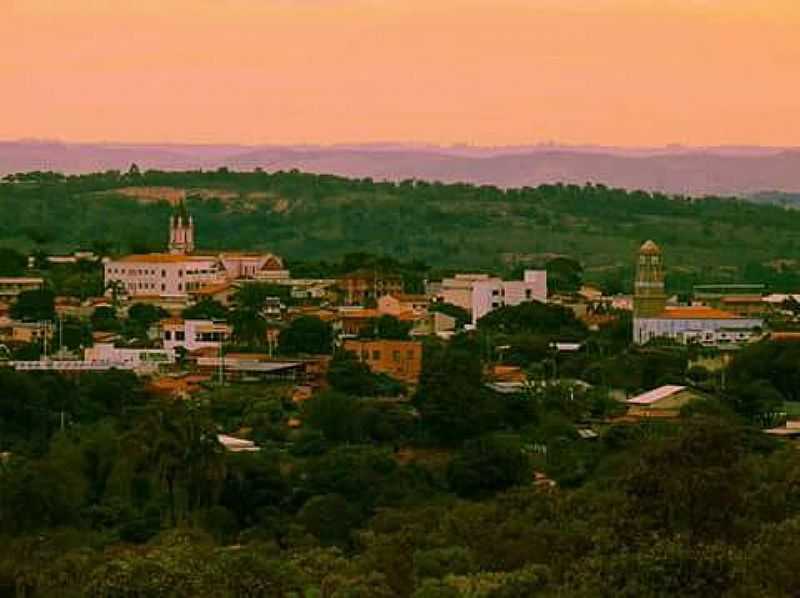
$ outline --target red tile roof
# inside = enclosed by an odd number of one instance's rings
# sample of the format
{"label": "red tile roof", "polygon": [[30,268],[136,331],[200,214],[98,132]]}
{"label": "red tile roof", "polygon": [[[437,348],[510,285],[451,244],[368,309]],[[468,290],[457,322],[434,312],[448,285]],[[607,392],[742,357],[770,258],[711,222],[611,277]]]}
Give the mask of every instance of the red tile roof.
{"label": "red tile roof", "polygon": [[704,306],[689,306],[687,307],[667,307],[665,311],[660,314],[657,318],[668,319],[680,319],[684,320],[693,319],[712,319],[716,320],[729,319],[741,319],[741,317],[735,314],[721,310]]}

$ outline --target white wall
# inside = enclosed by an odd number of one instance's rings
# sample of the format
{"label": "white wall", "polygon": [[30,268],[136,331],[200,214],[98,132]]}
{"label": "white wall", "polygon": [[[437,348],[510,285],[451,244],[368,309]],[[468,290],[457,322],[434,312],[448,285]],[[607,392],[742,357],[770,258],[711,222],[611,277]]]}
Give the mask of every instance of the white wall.
{"label": "white wall", "polygon": [[476,325],[478,320],[494,310],[507,305],[514,306],[530,301],[547,302],[547,276],[546,271],[537,271],[529,270],[525,272],[523,281],[504,281],[498,278],[477,281],[473,283],[471,298],[472,324]]}
{"label": "white wall", "polygon": [[174,351],[165,349],[144,349],[116,348],[112,343],[99,343],[84,350],[84,360],[91,362],[108,362],[114,364],[122,364],[137,368],[148,366],[156,367],[160,364],[170,364],[175,362]]}
{"label": "white wall", "polygon": [[[163,326],[162,335],[162,342],[164,349],[174,350],[179,347],[192,351],[205,348],[219,348],[221,343],[220,338],[227,339],[232,332],[228,325],[215,323],[210,320],[186,320],[181,324],[174,324],[170,323]],[[209,334],[217,335],[216,341],[203,337]],[[205,332],[210,329],[216,331],[213,333]]]}

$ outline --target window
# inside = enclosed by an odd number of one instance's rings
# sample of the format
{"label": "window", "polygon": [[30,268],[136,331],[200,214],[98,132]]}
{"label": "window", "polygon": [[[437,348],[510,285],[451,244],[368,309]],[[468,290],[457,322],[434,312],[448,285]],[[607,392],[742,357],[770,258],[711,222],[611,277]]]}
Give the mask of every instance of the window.
{"label": "window", "polygon": [[182,285],[180,282],[178,285],[178,291],[182,291],[183,289],[182,290]]}
{"label": "window", "polygon": [[369,353],[367,350],[363,350],[361,353],[362,360],[369,360]]}
{"label": "window", "polygon": [[162,278],[165,277],[166,277],[166,270],[164,269],[162,269],[161,274]]}
{"label": "window", "polygon": [[183,331],[176,331],[175,334],[175,340],[178,341],[184,341],[185,339],[185,332]]}
{"label": "window", "polygon": [[373,361],[379,361],[381,358],[381,352],[378,350],[373,350],[372,353],[372,357]]}
{"label": "window", "polygon": [[530,300],[532,297],[532,290],[530,289],[526,289],[525,292],[525,296],[527,300]]}
{"label": "window", "polygon": [[161,286],[161,291],[165,291],[165,284],[162,283]]}
{"label": "window", "polygon": [[164,333],[164,339],[168,341],[172,340],[172,333],[170,330],[166,330]]}
{"label": "window", "polygon": [[394,351],[393,352],[393,361],[398,362],[400,361],[400,351],[396,350]]}
{"label": "window", "polygon": [[409,360],[413,360],[414,356],[414,351],[412,350],[408,350],[406,354],[407,359]]}
{"label": "window", "polygon": [[179,270],[178,272],[178,276],[181,277],[183,276],[183,270]]}

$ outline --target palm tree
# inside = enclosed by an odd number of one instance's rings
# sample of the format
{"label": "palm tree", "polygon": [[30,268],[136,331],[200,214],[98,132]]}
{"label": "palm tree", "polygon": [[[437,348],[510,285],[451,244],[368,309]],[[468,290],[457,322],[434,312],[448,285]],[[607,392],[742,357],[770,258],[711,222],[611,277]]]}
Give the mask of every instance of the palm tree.
{"label": "palm tree", "polygon": [[177,524],[179,512],[178,505],[179,497],[183,497],[183,505],[188,512],[210,503],[224,478],[224,465],[223,446],[219,443],[213,422],[196,404],[183,401],[165,401],[152,408],[143,418],[133,432],[131,439],[140,466],[151,469],[167,495],[172,526]]}

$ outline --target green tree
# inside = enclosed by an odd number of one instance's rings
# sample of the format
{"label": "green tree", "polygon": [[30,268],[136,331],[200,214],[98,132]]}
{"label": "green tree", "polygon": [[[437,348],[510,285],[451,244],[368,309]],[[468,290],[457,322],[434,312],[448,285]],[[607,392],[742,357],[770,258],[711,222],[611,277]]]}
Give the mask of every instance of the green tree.
{"label": "green tree", "polygon": [[422,424],[432,439],[445,444],[457,444],[465,439],[478,434],[494,424],[497,415],[493,410],[483,388],[483,366],[477,349],[470,343],[455,341],[448,346],[432,345],[425,348],[422,373],[414,402],[420,412]]}
{"label": "green tree", "polygon": [[121,326],[120,321],[118,320],[116,311],[113,307],[101,306],[96,308],[92,314],[90,319],[92,327],[95,331],[106,331],[111,332],[118,331]]}
{"label": "green tree", "polygon": [[328,354],[332,353],[333,333],[331,325],[318,318],[310,316],[302,316],[291,321],[288,327],[281,331],[279,338],[279,349],[282,354],[290,355],[297,354]]}
{"label": "green tree", "polygon": [[573,259],[565,257],[557,257],[547,262],[545,266],[547,273],[549,290],[554,293],[568,293],[577,292],[580,288],[582,283],[583,269],[580,263]]}
{"label": "green tree", "polygon": [[205,413],[195,406],[180,402],[162,402],[149,410],[133,431],[131,438],[133,450],[138,452],[140,463],[155,473],[167,496],[170,522],[175,526],[181,515],[212,504],[212,497],[218,491],[224,477],[223,448],[218,441],[215,426]]}
{"label": "green tree", "polygon": [[0,276],[19,276],[23,274],[27,266],[27,260],[25,256],[12,249],[0,247]]}
{"label": "green tree", "polygon": [[468,441],[461,452],[449,465],[447,471],[448,484],[459,495],[472,498],[485,496],[525,482],[531,478],[531,472],[527,458],[522,452],[519,446],[501,438],[489,436]]}
{"label": "green tree", "polygon": [[226,320],[229,315],[228,309],[218,301],[206,298],[193,305],[183,310],[182,317],[186,319],[198,319],[221,320]]}
{"label": "green tree", "polygon": [[363,409],[358,400],[347,395],[335,392],[324,392],[306,402],[303,407],[306,422],[313,427],[323,432],[326,439],[335,442],[358,442],[363,438],[362,419]]}
{"label": "green tree", "polygon": [[141,303],[134,303],[128,310],[128,319],[125,324],[125,334],[130,338],[146,339],[150,328],[156,323],[167,316],[168,314],[163,308],[154,305]]}
{"label": "green tree", "polygon": [[405,340],[409,338],[409,333],[412,326],[410,323],[401,321],[392,315],[384,314],[376,320],[376,336],[381,339],[400,340]]}
{"label": "green tree", "polygon": [[536,302],[526,302],[515,306],[504,306],[489,313],[479,320],[478,325],[479,329],[486,332],[516,334],[524,333],[545,335],[563,340],[568,338],[579,339],[586,337],[588,333],[584,324],[578,320],[570,309],[559,305],[553,305]]}
{"label": "green tree", "polygon": [[53,292],[47,288],[38,290],[22,291],[12,305],[10,310],[10,314],[14,319],[26,321],[42,321],[53,320],[55,316],[55,297]]}

